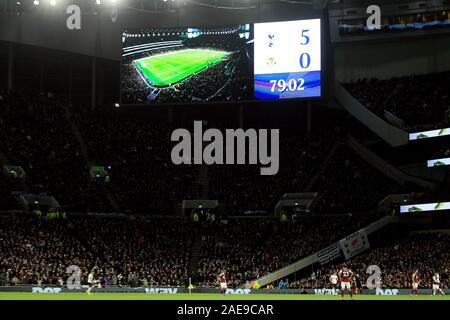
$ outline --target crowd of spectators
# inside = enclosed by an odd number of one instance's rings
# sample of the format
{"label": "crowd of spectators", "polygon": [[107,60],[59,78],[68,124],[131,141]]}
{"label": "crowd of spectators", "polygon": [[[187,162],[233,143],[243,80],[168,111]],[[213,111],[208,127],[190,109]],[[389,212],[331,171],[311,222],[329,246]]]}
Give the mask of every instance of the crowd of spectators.
{"label": "crowd of spectators", "polygon": [[398,78],[393,78],[389,80],[365,79],[352,83],[346,84],[345,86],[353,96],[370,109],[384,117],[384,109],[404,121],[407,128],[412,130],[424,127],[437,126],[442,127],[445,122],[445,114],[450,108],[450,89],[448,85],[450,81],[450,72],[439,72],[430,74],[406,76]]}
{"label": "crowd of spectators", "polygon": [[[116,113],[72,110],[71,124],[66,116],[65,103],[32,91],[18,91],[5,96],[0,102],[0,121],[4,124],[0,129],[5,138],[1,148],[8,158],[10,164],[22,166],[27,174],[26,182],[31,192],[52,194],[67,211],[86,211],[109,212],[116,210],[139,213],[170,213],[182,200],[200,196],[198,169],[193,165],[175,166],[170,157],[173,144],[170,137],[175,125],[165,122]],[[325,162],[326,158],[333,146],[346,136],[342,129],[325,129],[307,134],[301,130],[287,126],[280,136],[280,161],[278,174],[271,176],[262,176],[258,165],[208,165],[208,180],[207,197],[218,200],[227,215],[241,215],[247,212],[270,212],[284,193],[309,191],[318,192],[316,211],[326,213],[345,213],[372,210],[382,198],[391,193],[416,191],[408,186],[402,187],[366,162],[345,144],[340,145]],[[92,164],[111,168],[107,183],[100,179],[92,179],[89,170]],[[72,129],[73,123],[77,126],[86,145],[87,156],[83,156],[82,148]],[[1,197],[10,199],[11,190],[7,187],[3,177],[4,191]],[[307,185],[313,180],[312,186]]]}
{"label": "crowd of spectators", "polygon": [[120,208],[125,211],[156,214],[167,213],[171,214],[171,210],[184,199],[190,199],[194,191],[194,185],[196,181],[195,170],[193,166],[176,166],[171,159],[171,133],[174,128],[166,123],[161,123],[145,119],[129,118],[125,116],[112,116],[105,119],[100,114],[90,113],[78,117],[76,121],[87,143],[89,157],[96,160],[99,165],[111,168],[111,178],[108,184],[116,198]]}
{"label": "crowd of spectators", "polygon": [[383,115],[383,103],[393,92],[397,85],[398,78],[394,78],[389,80],[381,80],[374,78],[369,79],[360,79],[355,82],[352,82],[345,84],[345,88],[351,93],[353,97],[363,104],[366,107],[372,111],[380,115]]}
{"label": "crowd of spectators", "polygon": [[380,171],[369,164],[358,155],[347,144],[341,144],[335,151],[329,160],[326,168],[314,183],[311,191],[317,191],[319,195],[317,207],[317,211],[330,213],[337,212],[343,213],[350,212],[366,211],[375,208],[379,202],[387,195],[400,192],[407,189],[407,185],[403,187]]}
{"label": "crowd of spectators", "polygon": [[[226,212],[230,214],[242,214],[246,212],[268,211],[274,207],[284,193],[310,191],[319,193],[314,211],[325,213],[344,213],[370,211],[388,194],[418,189],[412,186],[402,186],[366,162],[350,147],[340,140],[342,136],[337,132],[326,131],[309,136],[301,133],[284,131],[280,143],[280,169],[276,176],[259,176],[259,166],[237,165],[224,167],[213,166],[209,169],[211,196],[218,199],[224,203]],[[334,142],[339,145],[326,162],[325,158]],[[308,182],[315,177],[314,182],[310,188],[306,190]],[[324,170],[320,172],[321,166],[325,166]]]}
{"label": "crowd of spectators", "polygon": [[[81,147],[65,114],[63,103],[39,94],[37,99],[31,99],[31,94],[21,92],[9,95],[1,104],[0,117],[5,124],[1,129],[5,137],[2,149],[11,163],[24,168],[31,191],[53,195],[67,211],[89,211],[110,212],[116,210],[145,213],[168,213],[183,200],[198,196],[198,170],[193,166],[175,166],[170,157],[172,145],[170,137],[174,126],[166,123],[119,114],[95,112],[72,112],[71,120],[77,126],[86,145],[86,157],[82,154]],[[324,160],[332,146],[344,136],[339,129],[323,130],[309,134],[294,128],[285,128],[280,136],[280,159],[278,174],[271,176],[261,176],[258,165],[214,165],[208,167],[208,197],[219,200],[227,215],[240,215],[249,211],[270,212],[284,193],[291,192],[315,191],[319,193],[317,211],[342,213],[371,210],[387,194],[400,191],[400,187],[368,164],[345,145],[338,147],[326,164]],[[110,168],[107,182],[100,179],[91,179],[89,165],[98,165]],[[305,190],[308,183],[323,167],[327,166],[309,190]]]}
{"label": "crowd of spectators", "polygon": [[[47,216],[8,215],[0,217],[0,283],[9,285],[30,284],[46,284],[57,285],[67,280],[67,266],[76,265],[81,268],[81,282],[85,285],[88,275],[94,267],[99,268],[98,276],[109,284],[139,286],[151,285],[160,286],[168,285],[184,286],[189,276],[200,286],[217,286],[217,274],[225,270],[230,287],[235,287],[280,268],[318,250],[366,224],[376,216],[306,217],[284,222],[275,219],[257,218],[219,219],[213,222],[196,223],[180,217],[121,216],[117,217],[81,216],[60,216],[52,219]],[[192,275],[188,274],[194,235],[198,232],[201,236],[201,248],[198,268]]]}
{"label": "crowd of spectators", "polygon": [[[88,274],[96,267],[98,268],[97,276],[110,285],[120,284],[133,286],[150,285],[163,285],[182,286],[187,278],[187,267],[192,245],[192,227],[186,219],[149,217],[142,216],[133,218],[127,217],[108,218],[94,217],[73,217],[54,219],[35,216],[9,216],[0,216],[0,285],[40,284],[56,285],[67,282],[67,266],[76,265],[81,268],[81,283],[86,284]],[[124,279],[119,283],[120,278]]]}
{"label": "crowd of spectators", "polygon": [[127,104],[146,104],[148,100],[148,96],[153,91],[148,89],[148,86],[143,79],[134,65],[132,60],[128,62],[123,62],[121,69],[121,95],[122,103]]}
{"label": "crowd of spectators", "polygon": [[[273,219],[228,219],[226,225],[222,219],[203,224],[198,231],[188,221],[145,217],[112,219],[89,218],[51,219],[39,217],[0,216],[0,282],[11,284],[57,284],[65,279],[67,266],[74,264],[83,267],[83,282],[94,266],[98,267],[105,283],[118,284],[121,277],[128,285],[182,285],[187,278],[193,233],[199,231],[201,236],[200,258],[196,275],[198,283],[205,286],[215,285],[219,271],[225,269],[231,286],[237,286],[283,267],[336,241],[380,216],[371,212],[385,195],[402,191],[402,187],[368,164],[340,139],[345,135],[337,129],[306,134],[300,130],[286,128],[280,136],[280,162],[278,175],[261,176],[257,165],[213,166],[208,167],[209,196],[223,204],[226,215],[240,215],[249,210],[270,211],[285,192],[305,192],[308,182],[315,181],[310,191],[317,191],[319,195],[316,211],[320,213],[341,213],[335,216],[305,216],[284,222]],[[175,166],[170,159],[172,144],[170,137],[174,127],[166,123],[131,116],[75,110],[69,120],[63,101],[34,92],[18,91],[2,95],[0,102],[0,131],[4,137],[1,149],[12,164],[22,166],[27,174],[23,182],[0,175],[0,209],[12,209],[12,191],[43,192],[54,196],[69,211],[113,211],[107,194],[112,194],[123,213],[167,214],[184,199],[194,198],[197,176],[194,166]],[[91,179],[88,166],[92,163],[110,168],[108,180]],[[87,156],[73,130],[74,125],[78,127],[86,147]],[[448,194],[445,189],[434,192],[441,197]],[[363,216],[348,213],[367,212]]]}
{"label": "crowd of spectators", "polygon": [[[436,272],[440,274],[443,287],[449,287],[450,283],[450,235],[442,233],[430,233],[426,234],[411,235],[394,243],[393,242],[361,254],[353,258],[346,262],[347,267],[362,279],[362,283],[365,288],[368,275],[366,272],[369,265],[376,265],[380,267],[381,271],[381,288],[411,288],[411,284],[412,274],[418,269],[420,278],[419,288],[424,288],[431,289],[432,283],[432,277]],[[333,273],[337,273],[342,267],[342,264],[331,264],[314,271],[314,276],[289,283],[291,288],[327,288],[331,287],[329,278]]]}
{"label": "crowd of spectators", "polygon": [[[228,286],[235,287],[265,275],[311,254],[370,222],[376,216],[304,217],[284,223],[274,219],[220,219],[200,225],[181,217],[166,217],[126,216],[112,217],[73,216],[53,218],[25,215],[0,215],[0,285],[65,285],[68,277],[67,267],[73,265],[81,267],[81,284],[86,285],[88,275],[95,267],[102,286],[119,285],[136,287],[149,286],[186,286],[189,278],[188,269],[195,232],[201,232],[201,254],[197,272],[193,279],[197,286],[217,286],[217,277],[222,271],[226,271]],[[436,272],[441,274],[444,286],[448,286],[450,266],[449,235],[441,233],[413,234],[405,238],[377,247],[348,260],[346,264],[357,275],[364,279],[368,265],[378,265],[382,271],[382,288],[410,288],[411,274],[417,269],[421,274],[420,288],[430,288],[432,275]],[[331,274],[340,270],[343,264],[330,264],[319,268],[309,277],[288,283],[287,288],[325,288],[330,286],[329,279]]]}
{"label": "crowd of spectators", "polygon": [[197,274],[198,284],[204,286],[214,286],[218,275],[222,270],[226,270],[228,283],[234,287],[268,274],[319,250],[339,240],[352,232],[366,225],[379,216],[375,214],[366,214],[357,216],[346,215],[334,216],[305,216],[282,222],[275,219],[253,218],[229,219],[225,225],[221,220],[206,225],[202,230],[202,241],[201,254]]}
{"label": "crowd of spectators", "polygon": [[21,166],[26,174],[25,184],[28,190],[19,190],[30,192],[50,195],[55,197],[61,205],[66,207],[70,210],[104,210],[100,207],[106,206],[107,202],[98,195],[95,187],[90,180],[86,162],[81,153],[79,144],[65,116],[64,102],[35,91],[29,89],[25,90],[16,90],[4,95],[0,102],[0,132],[3,138],[1,148],[10,165]]}
{"label": "crowd of spectators", "polygon": [[309,135],[297,129],[280,129],[280,160],[278,174],[271,176],[260,175],[260,166],[254,165],[243,165],[211,166],[209,170],[210,178],[210,192],[212,197],[220,200],[225,205],[227,214],[236,214],[241,215],[247,211],[268,211],[274,207],[284,193],[300,192],[305,191],[308,182],[323,163],[325,157],[339,134],[331,130],[325,130]]}

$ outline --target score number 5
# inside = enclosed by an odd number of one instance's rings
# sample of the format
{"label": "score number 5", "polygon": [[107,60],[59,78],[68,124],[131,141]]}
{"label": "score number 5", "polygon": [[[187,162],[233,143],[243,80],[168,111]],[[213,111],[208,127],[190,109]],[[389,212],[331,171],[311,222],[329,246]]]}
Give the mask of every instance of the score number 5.
{"label": "score number 5", "polygon": [[[311,61],[310,56],[308,53],[302,53],[300,56],[300,66],[304,69],[309,67]],[[303,45],[307,45],[310,41],[310,37],[305,33],[309,32],[309,29],[303,29],[301,33],[301,36],[303,40],[300,44]]]}
{"label": "score number 5", "polygon": [[309,29],[303,29],[301,35],[302,39],[304,39],[304,42],[301,42],[301,45],[306,45],[308,44],[310,40],[309,35],[308,37],[305,33],[309,32]]}

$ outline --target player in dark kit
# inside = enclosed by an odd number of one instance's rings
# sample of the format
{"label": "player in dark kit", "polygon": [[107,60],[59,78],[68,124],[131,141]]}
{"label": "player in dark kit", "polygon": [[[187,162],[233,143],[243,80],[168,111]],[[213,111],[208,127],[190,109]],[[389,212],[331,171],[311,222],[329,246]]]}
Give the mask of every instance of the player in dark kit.
{"label": "player in dark kit", "polygon": [[352,299],[352,288],[351,284],[353,273],[353,272],[344,265],[342,269],[339,271],[338,276],[341,282],[341,298],[344,299],[345,289],[348,289],[349,291],[350,298]]}
{"label": "player in dark kit", "polygon": [[355,294],[362,294],[362,286],[361,279],[359,274],[356,274],[355,277],[354,285],[355,289]]}

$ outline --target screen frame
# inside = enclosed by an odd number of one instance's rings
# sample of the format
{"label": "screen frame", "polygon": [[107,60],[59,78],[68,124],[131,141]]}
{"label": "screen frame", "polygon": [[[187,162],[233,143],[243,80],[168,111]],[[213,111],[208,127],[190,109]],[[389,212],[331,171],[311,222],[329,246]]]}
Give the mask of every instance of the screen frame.
{"label": "screen frame", "polygon": [[[325,99],[324,80],[324,76],[323,72],[326,65],[324,61],[324,51],[326,47],[324,44],[325,39],[324,35],[325,29],[323,24],[326,19],[319,17],[315,17],[311,18],[304,18],[280,20],[269,20],[240,23],[238,24],[249,24],[253,25],[259,23],[284,22],[306,20],[320,20],[320,55],[321,53],[320,70],[321,74],[320,79],[320,84],[321,88],[320,92],[320,96],[299,98],[279,99],[270,99],[264,100],[255,98],[251,100],[247,99],[227,101],[204,101],[192,102],[182,101],[173,103],[169,102],[151,104],[145,103],[122,103],[122,85],[123,47],[121,50],[119,70],[120,74],[119,81],[119,103],[120,107],[146,107],[149,109],[153,107],[189,106],[205,106],[215,104],[227,105],[228,104],[236,105],[243,104],[259,104],[263,103],[268,104],[276,104],[286,102],[317,102]],[[204,26],[206,25],[200,26],[196,25],[188,26],[151,26],[129,29],[123,29],[120,38],[127,31],[149,28],[212,28],[226,27],[231,25],[211,25]]]}

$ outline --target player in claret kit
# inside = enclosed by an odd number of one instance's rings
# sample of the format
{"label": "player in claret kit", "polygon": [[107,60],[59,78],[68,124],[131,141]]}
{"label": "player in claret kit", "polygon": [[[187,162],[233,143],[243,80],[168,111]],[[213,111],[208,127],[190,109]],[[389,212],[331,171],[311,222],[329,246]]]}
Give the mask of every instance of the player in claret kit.
{"label": "player in claret kit", "polygon": [[440,278],[438,273],[435,273],[433,276],[432,294],[433,296],[437,294],[435,293],[445,295],[444,291],[440,288]]}
{"label": "player in claret kit", "polygon": [[411,295],[418,295],[418,288],[420,280],[419,277],[419,273],[416,269],[412,276],[412,288]]}
{"label": "player in claret kit", "polygon": [[352,288],[351,284],[353,273],[350,269],[347,268],[345,264],[344,264],[342,269],[338,272],[339,279],[341,282],[341,298],[344,299],[345,289],[348,289],[349,291],[350,298],[352,299]]}
{"label": "player in claret kit", "polygon": [[223,272],[219,275],[220,289],[221,294],[225,295],[225,293],[227,289],[227,284],[225,276],[225,272]]}

